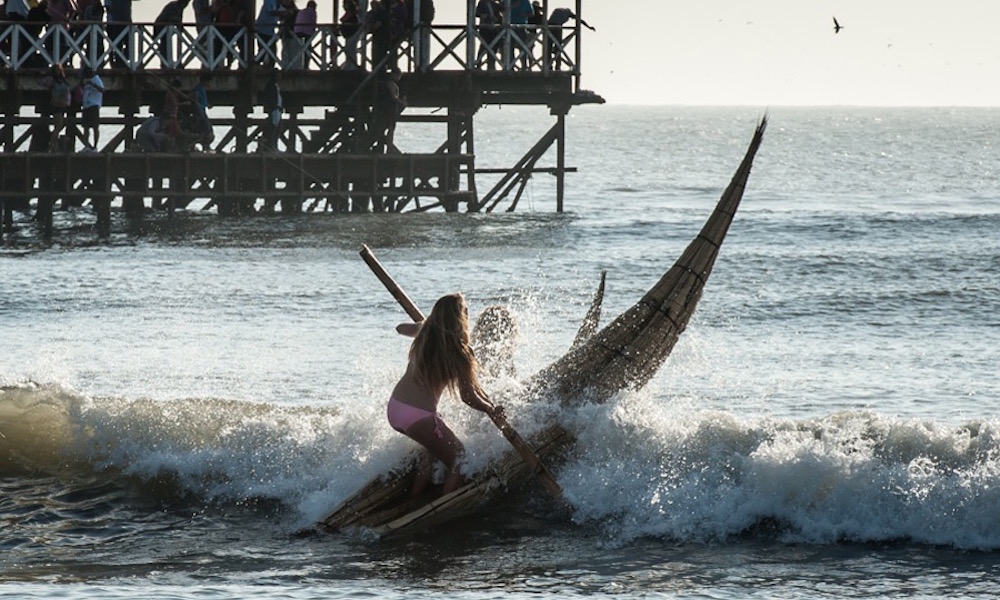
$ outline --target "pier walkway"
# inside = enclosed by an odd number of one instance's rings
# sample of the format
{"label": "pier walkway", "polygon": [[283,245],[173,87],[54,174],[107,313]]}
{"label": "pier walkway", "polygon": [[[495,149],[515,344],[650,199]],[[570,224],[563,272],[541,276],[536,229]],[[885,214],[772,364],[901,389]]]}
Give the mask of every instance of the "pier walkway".
{"label": "pier walkway", "polygon": [[[195,206],[223,215],[315,211],[514,210],[528,180],[537,173],[549,174],[555,178],[555,211],[563,210],[565,163],[565,116],[574,105],[604,102],[598,95],[580,88],[582,41],[579,19],[558,28],[543,24],[499,25],[490,31],[476,26],[475,0],[468,0],[466,23],[420,23],[418,9],[404,36],[388,44],[363,31],[350,37],[339,23],[320,25],[308,36],[270,39],[250,30],[191,24],[77,23],[35,31],[29,22],[0,23],[0,235],[13,226],[13,211],[34,210],[50,235],[52,207],[87,204],[96,210],[99,234],[110,233],[112,206],[136,216],[150,210],[172,211]],[[546,106],[555,121],[514,165],[484,168],[476,165],[473,118],[481,107],[508,104]],[[68,112],[63,133],[53,139],[46,78],[54,64],[65,65],[72,84],[86,67],[97,73],[104,84],[100,145],[87,149],[79,112]],[[139,127],[157,115],[168,89],[185,94],[201,81],[210,97],[210,135],[181,135],[171,151],[144,151]],[[418,124],[440,130],[440,143],[434,152],[412,153],[395,145],[391,130]],[[262,109],[266,85],[280,71],[281,125],[272,129]],[[402,71],[398,85],[407,107],[397,117],[390,109],[389,70]],[[480,194],[476,175],[485,175],[492,187]],[[340,14],[340,0],[334,0],[334,14]],[[575,13],[580,16],[582,0],[576,0]]]}

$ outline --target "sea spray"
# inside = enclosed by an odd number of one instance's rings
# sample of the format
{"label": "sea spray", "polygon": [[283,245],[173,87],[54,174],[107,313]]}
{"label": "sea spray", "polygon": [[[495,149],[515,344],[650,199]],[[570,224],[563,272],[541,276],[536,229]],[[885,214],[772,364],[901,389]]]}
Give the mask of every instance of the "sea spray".
{"label": "sea spray", "polygon": [[1000,421],[983,421],[955,427],[924,420],[901,419],[868,412],[844,412],[817,419],[798,420],[742,417],[721,411],[693,410],[688,406],[671,409],[644,394],[627,394],[606,406],[588,406],[579,417],[577,451],[559,474],[559,480],[576,502],[575,521],[593,524],[620,543],[648,536],[688,541],[717,541],[769,531],[786,541],[817,543],[905,540],[975,549],[1000,548],[1000,530],[993,525],[1000,516],[1000,446],[996,434]]}

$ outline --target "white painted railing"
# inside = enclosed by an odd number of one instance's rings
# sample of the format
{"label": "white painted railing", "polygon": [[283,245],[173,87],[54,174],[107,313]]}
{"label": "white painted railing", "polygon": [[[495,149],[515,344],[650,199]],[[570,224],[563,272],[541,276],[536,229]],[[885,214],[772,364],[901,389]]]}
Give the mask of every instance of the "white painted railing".
{"label": "white painted railing", "polygon": [[438,25],[414,28],[406,38],[391,46],[390,57],[384,61],[372,56],[373,45],[370,37],[359,33],[349,40],[341,36],[337,25],[320,25],[309,38],[276,36],[269,46],[262,37],[242,28],[228,30],[215,26],[96,23],[48,26],[38,37],[23,23],[0,22],[0,66],[13,70],[43,68],[56,64],[94,69],[115,68],[133,71],[152,69],[209,69],[246,68],[253,64],[277,65],[285,69],[331,70],[345,68],[362,68],[368,70],[393,63],[405,72],[433,70],[484,70],[492,68],[502,72],[569,73],[579,76],[579,26],[562,28],[562,41],[557,43],[557,30],[531,25],[501,26],[495,38],[488,43],[474,25]]}

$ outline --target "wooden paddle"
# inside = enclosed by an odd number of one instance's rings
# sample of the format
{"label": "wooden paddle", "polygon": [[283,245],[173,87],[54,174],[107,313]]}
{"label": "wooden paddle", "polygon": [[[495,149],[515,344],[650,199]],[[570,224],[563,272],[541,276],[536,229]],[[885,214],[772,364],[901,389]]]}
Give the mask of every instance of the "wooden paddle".
{"label": "wooden paddle", "polygon": [[[493,422],[527,464],[531,467],[552,496],[560,502],[564,502],[563,495],[561,488],[549,469],[545,466],[527,443],[509,423],[501,412],[488,415]],[[411,318],[416,322],[424,321],[424,315],[388,273],[366,245],[362,245],[360,255],[366,263]]]}

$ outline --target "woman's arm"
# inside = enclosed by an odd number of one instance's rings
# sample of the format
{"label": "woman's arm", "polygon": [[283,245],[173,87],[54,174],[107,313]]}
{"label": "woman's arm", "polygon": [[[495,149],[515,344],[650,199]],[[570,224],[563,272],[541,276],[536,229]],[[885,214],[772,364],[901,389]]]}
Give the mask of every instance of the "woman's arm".
{"label": "woman's arm", "polygon": [[421,323],[408,322],[397,325],[396,330],[399,334],[409,337],[415,337],[419,331]]}
{"label": "woman's arm", "polygon": [[498,412],[502,415],[504,410],[501,406],[495,405],[491,402],[484,392],[478,391],[468,382],[462,382],[459,387],[459,394],[462,401],[473,409],[492,415]]}

